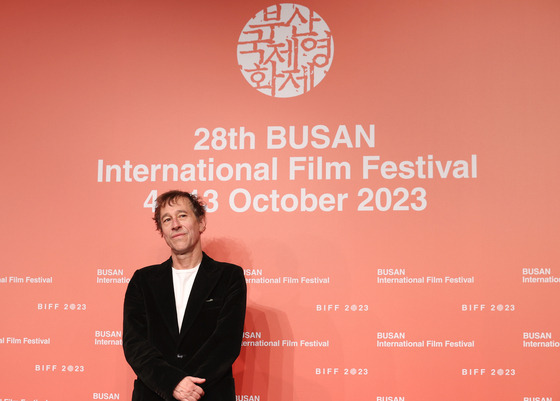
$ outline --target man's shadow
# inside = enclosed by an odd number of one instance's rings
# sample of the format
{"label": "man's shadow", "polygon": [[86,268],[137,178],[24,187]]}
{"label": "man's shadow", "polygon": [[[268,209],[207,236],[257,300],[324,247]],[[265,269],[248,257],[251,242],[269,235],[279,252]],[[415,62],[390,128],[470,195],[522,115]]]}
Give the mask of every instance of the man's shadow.
{"label": "man's shadow", "polygon": [[[290,323],[285,313],[268,305],[262,305],[252,302],[248,302],[247,306],[244,331],[245,335],[244,341],[261,343],[261,345],[250,345],[242,346],[240,354],[233,367],[233,372],[236,384],[236,392],[242,400],[259,396],[263,399],[288,401],[293,400],[293,381],[288,379],[293,377],[294,367],[294,354],[293,347],[281,347],[281,339],[292,339],[293,335]],[[205,252],[217,260],[237,264],[246,269],[253,269],[253,262],[249,251],[241,242],[228,238],[212,238],[203,244]],[[280,341],[280,346],[272,345],[263,345],[263,342]],[[249,285],[248,296],[251,290]]]}

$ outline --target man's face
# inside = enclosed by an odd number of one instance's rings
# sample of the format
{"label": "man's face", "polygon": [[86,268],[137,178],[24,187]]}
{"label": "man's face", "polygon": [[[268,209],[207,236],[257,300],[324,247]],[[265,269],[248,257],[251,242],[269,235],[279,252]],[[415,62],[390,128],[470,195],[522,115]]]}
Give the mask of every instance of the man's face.
{"label": "man's face", "polygon": [[174,254],[187,254],[196,249],[201,249],[200,238],[201,233],[205,230],[206,222],[204,216],[199,220],[194,213],[190,200],[186,198],[177,198],[174,203],[168,204],[162,207],[160,212],[161,222],[161,232],[166,242]]}

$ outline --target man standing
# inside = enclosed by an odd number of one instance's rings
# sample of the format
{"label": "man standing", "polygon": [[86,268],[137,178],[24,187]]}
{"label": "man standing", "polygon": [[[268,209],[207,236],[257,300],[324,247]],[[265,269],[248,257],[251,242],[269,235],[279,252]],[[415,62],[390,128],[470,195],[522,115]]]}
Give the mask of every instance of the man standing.
{"label": "man standing", "polygon": [[159,265],[149,266],[136,271],[130,281],[125,295],[123,327],[123,346],[126,359],[137,375],[132,396],[132,401],[155,401],[168,400],[193,401],[201,399],[205,401],[235,401],[235,393],[232,366],[240,351],[246,307],[246,284],[242,268],[232,264],[217,262],[202,252],[201,235],[206,229],[205,209],[195,194],[179,191],[170,191],[158,196],[154,217],[157,228],[171,250],[171,258]]}

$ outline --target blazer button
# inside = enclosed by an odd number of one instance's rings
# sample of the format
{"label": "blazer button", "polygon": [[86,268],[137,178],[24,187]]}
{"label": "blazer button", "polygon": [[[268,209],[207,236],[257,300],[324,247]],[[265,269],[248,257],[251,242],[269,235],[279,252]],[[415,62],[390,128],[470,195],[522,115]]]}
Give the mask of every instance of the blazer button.
{"label": "blazer button", "polygon": [[178,354],[177,353],[176,358],[180,359],[184,358],[185,355],[183,354]]}

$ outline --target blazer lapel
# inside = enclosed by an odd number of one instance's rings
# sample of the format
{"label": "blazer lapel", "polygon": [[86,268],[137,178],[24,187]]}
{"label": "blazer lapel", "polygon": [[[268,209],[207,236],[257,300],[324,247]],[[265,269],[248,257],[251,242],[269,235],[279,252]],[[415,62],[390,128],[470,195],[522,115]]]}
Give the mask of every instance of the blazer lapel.
{"label": "blazer lapel", "polygon": [[208,297],[215,285],[219,277],[219,271],[214,265],[214,261],[204,253],[203,255],[203,259],[193,285],[183,320],[180,337],[183,338],[191,327],[202,306]]}
{"label": "blazer lapel", "polygon": [[171,258],[161,264],[160,273],[154,280],[153,284],[158,291],[155,291],[157,304],[164,321],[170,332],[173,336],[174,340],[177,340],[179,336],[179,332],[177,319],[176,304],[174,293],[172,273],[172,264]]}

